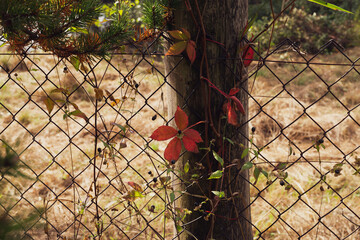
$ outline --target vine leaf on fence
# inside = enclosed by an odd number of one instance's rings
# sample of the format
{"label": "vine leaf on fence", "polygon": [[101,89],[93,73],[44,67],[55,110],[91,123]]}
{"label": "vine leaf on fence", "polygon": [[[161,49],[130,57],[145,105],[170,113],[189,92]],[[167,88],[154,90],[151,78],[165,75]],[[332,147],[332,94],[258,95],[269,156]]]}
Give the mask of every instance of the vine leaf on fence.
{"label": "vine leaf on fence", "polygon": [[225,193],[222,191],[212,191],[212,193],[220,198],[221,198],[225,197]]}
{"label": "vine leaf on fence", "polygon": [[237,126],[238,124],[238,120],[236,111],[238,111],[244,115],[245,115],[245,111],[243,106],[239,99],[234,95],[240,91],[241,90],[237,88],[232,88],[229,92],[228,96],[226,96],[228,100],[225,103],[223,107],[223,111],[226,112],[228,123],[232,125]]}
{"label": "vine leaf on fence", "polygon": [[249,169],[253,167],[253,163],[251,162],[247,162],[242,166],[241,170],[245,170]]}
{"label": "vine leaf on fence", "polygon": [[47,109],[49,114],[51,114],[52,111],[54,107],[54,103],[55,104],[53,100],[49,97],[48,97],[43,100],[43,101],[46,106]]}
{"label": "vine leaf on fence", "polygon": [[81,111],[78,109],[76,110],[69,113],[68,112],[68,116],[74,115],[75,116],[82,118],[87,122],[89,121],[89,120],[85,114]]}
{"label": "vine leaf on fence", "polygon": [[165,55],[178,55],[182,53],[182,52],[186,50],[186,52],[191,63],[191,64],[195,61],[196,57],[196,45],[195,41],[189,39],[191,39],[190,33],[187,30],[182,28],[182,30],[178,30],[168,31],[168,32],[174,39],[179,40],[179,41],[173,44]]}
{"label": "vine leaf on fence", "polygon": [[211,179],[218,179],[222,177],[223,173],[223,171],[222,170],[218,170],[212,173],[211,174],[209,178],[208,177],[209,181]]}
{"label": "vine leaf on fence", "polygon": [[186,50],[188,57],[192,65],[196,58],[196,43],[194,41],[190,40],[189,40],[187,45]]}
{"label": "vine leaf on fence", "polygon": [[140,185],[134,182],[130,181],[129,183],[128,181],[128,185],[129,185],[135,190],[139,192],[142,192],[143,191]]}
{"label": "vine leaf on fence", "polygon": [[96,99],[99,101],[101,101],[104,96],[104,94],[103,89],[99,88],[94,88],[95,94]]}
{"label": "vine leaf on fence", "polygon": [[176,129],[170,126],[160,126],[154,131],[150,137],[151,139],[159,141],[167,140],[173,138],[169,143],[166,148],[164,154],[164,158],[170,162],[179,158],[182,147],[182,143],[186,150],[191,152],[198,153],[199,151],[196,143],[204,142],[203,141],[198,131],[191,129],[188,126],[189,122],[188,117],[184,111],[178,106],[175,116],[175,122],[178,129]]}
{"label": "vine leaf on fence", "polygon": [[214,151],[213,150],[213,155],[216,161],[217,160],[221,165],[222,167],[224,165],[224,161],[223,158],[222,158]]}
{"label": "vine leaf on fence", "polygon": [[253,60],[254,54],[254,50],[251,46],[251,42],[245,49],[246,49],[243,53],[242,57],[244,66],[247,67],[250,65]]}
{"label": "vine leaf on fence", "polygon": [[186,49],[187,45],[187,41],[182,41],[178,42],[172,45],[168,51],[165,55],[178,55],[180,54]]}

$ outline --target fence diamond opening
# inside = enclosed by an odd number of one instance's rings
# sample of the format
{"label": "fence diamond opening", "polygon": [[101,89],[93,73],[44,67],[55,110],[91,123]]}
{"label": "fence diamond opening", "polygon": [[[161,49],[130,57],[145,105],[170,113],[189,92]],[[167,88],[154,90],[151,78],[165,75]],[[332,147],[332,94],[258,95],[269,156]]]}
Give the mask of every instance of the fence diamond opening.
{"label": "fence diamond opening", "polygon": [[[162,54],[156,52],[156,40],[147,47],[138,47],[130,53],[114,53],[109,59],[99,59],[91,64],[79,66],[78,72],[68,59],[59,58],[50,54],[30,51],[20,55],[3,52],[0,58],[0,139],[2,143],[0,209],[1,223],[0,236],[4,239],[101,239],[175,239],[187,229],[180,216],[186,216],[186,209],[173,209],[174,194],[172,189],[171,168],[162,157],[166,142],[155,142],[148,137],[157,127],[173,121],[173,116],[167,116],[166,90],[174,88],[166,81],[171,72],[165,72]],[[286,40],[268,55],[259,55],[248,68],[249,100],[249,118],[247,122],[250,132],[251,149],[261,150],[258,157],[250,153],[250,161],[268,172],[271,176],[260,175],[258,182],[252,176],[249,181],[251,192],[251,222],[255,239],[358,239],[360,222],[358,198],[360,193],[359,175],[360,121],[359,66],[352,53],[347,53],[334,41],[328,42],[317,54],[310,56],[301,52],[291,41]],[[176,56],[181,62],[186,59]],[[328,55],[327,50],[336,52]]]}

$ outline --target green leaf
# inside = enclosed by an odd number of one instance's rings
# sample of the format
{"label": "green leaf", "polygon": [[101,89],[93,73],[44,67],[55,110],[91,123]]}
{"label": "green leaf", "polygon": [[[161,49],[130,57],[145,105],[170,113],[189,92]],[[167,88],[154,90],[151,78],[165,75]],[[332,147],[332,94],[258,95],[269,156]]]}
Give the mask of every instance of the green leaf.
{"label": "green leaf", "polygon": [[177,225],[176,224],[176,228],[177,232],[182,232],[183,230],[183,228],[181,226]]}
{"label": "green leaf", "polygon": [[267,178],[268,178],[268,174],[265,170],[261,170],[261,173]]}
{"label": "green leaf", "polygon": [[257,159],[258,157],[259,152],[254,149],[253,150],[254,154]]}
{"label": "green leaf", "polygon": [[224,160],[214,151],[213,150],[213,155],[216,161],[217,160],[221,165],[222,167],[224,164]]}
{"label": "green leaf", "polygon": [[73,115],[84,119],[87,123],[88,122],[88,118],[87,117],[84,113],[77,109],[77,110],[71,112],[67,115],[69,116]]}
{"label": "green leaf", "polygon": [[231,139],[224,137],[224,140],[228,141],[230,144],[234,145],[234,143]]}
{"label": "green leaf", "polygon": [[256,15],[252,17],[250,21],[248,21],[248,22],[243,32],[242,31],[241,38],[242,38],[246,35],[249,30],[254,23],[257,18],[257,12]]}
{"label": "green leaf", "polygon": [[285,169],[288,163],[284,162],[280,163],[276,165],[274,170],[281,170]]}
{"label": "green leaf", "polygon": [[212,193],[220,198],[221,198],[225,197],[225,193],[222,191],[212,191]]}
{"label": "green leaf", "polygon": [[254,184],[256,184],[258,180],[261,170],[259,168],[255,167],[254,171],[253,175],[254,174],[255,181]]}
{"label": "green leaf", "polygon": [[125,133],[126,133],[126,127],[123,126],[117,123],[113,122],[111,124],[118,127],[119,128]]}
{"label": "green leaf", "polygon": [[71,56],[70,58],[70,62],[74,67],[76,70],[77,71],[79,71],[80,61],[78,57],[76,56]]}
{"label": "green leaf", "polygon": [[245,170],[249,169],[253,167],[253,163],[251,162],[247,162],[242,166],[241,171],[244,170]]}
{"label": "green leaf", "polygon": [[188,173],[188,172],[190,168],[190,166],[189,161],[187,161],[184,167],[184,172],[187,173]]}
{"label": "green leaf", "polygon": [[248,155],[249,149],[250,148],[245,148],[242,153],[241,158],[242,159],[246,156]]}
{"label": "green leaf", "polygon": [[336,11],[340,11],[348,13],[353,14],[353,13],[340,7],[330,3],[320,0],[309,0],[307,1],[312,2],[320,5],[331,9]]}
{"label": "green leaf", "polygon": [[175,200],[175,194],[176,193],[172,192],[170,194],[170,200],[172,204]]}
{"label": "green leaf", "polygon": [[218,179],[222,177],[223,173],[223,171],[219,170],[216,171],[212,173],[211,174],[209,178],[207,179]]}

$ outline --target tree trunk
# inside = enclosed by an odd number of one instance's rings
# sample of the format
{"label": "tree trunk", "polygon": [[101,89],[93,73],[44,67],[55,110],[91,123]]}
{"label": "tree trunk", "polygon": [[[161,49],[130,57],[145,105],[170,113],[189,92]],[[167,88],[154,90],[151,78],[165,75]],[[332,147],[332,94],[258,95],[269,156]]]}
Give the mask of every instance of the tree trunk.
{"label": "tree trunk", "polygon": [[[176,169],[182,172],[187,161],[190,163],[190,171],[180,180],[175,181],[174,187],[176,192],[186,191],[175,203],[176,207],[185,208],[194,212],[185,219],[185,224],[180,224],[186,230],[179,235],[179,239],[194,239],[193,236],[200,240],[207,239],[241,239],[248,240],[253,239],[251,226],[249,189],[248,178],[248,171],[238,172],[246,159],[241,159],[242,150],[248,146],[248,127],[246,123],[248,118],[248,111],[247,80],[245,71],[239,58],[240,46],[240,36],[245,27],[247,20],[247,0],[215,0],[211,1],[197,0],[207,38],[211,40],[206,42],[206,50],[208,62],[208,71],[204,64],[201,72],[200,67],[203,49],[203,33],[201,29],[201,23],[197,9],[196,1],[189,1],[191,6],[186,7],[183,0],[176,8],[174,30],[183,28],[191,32],[191,39],[197,42],[197,59],[191,66],[184,52],[182,61],[180,56],[167,56],[165,60],[167,76],[166,80],[169,86],[167,94],[168,110],[169,117],[174,116],[177,106],[182,107],[189,115],[190,124],[206,119],[205,112],[210,109],[214,127],[221,126],[218,130],[222,136],[215,135],[209,126],[200,125],[196,127],[207,140],[201,147],[208,147],[211,140],[215,142],[212,149],[221,154],[225,162],[225,166],[236,163],[236,167],[225,168],[223,180],[208,180],[209,174],[217,170],[221,170],[221,166],[212,157],[212,152],[208,152],[209,162],[205,156],[206,150],[196,154],[186,153],[176,164]],[[246,116],[238,114],[239,120],[239,127],[233,127],[226,123],[226,119],[222,118],[222,111],[226,98],[217,91],[209,88],[207,83],[199,77],[206,77],[219,88],[227,94],[232,87],[238,87],[242,90],[236,95],[245,107]],[[195,207],[206,199],[194,195],[207,196],[210,200],[203,204],[201,210],[194,211]],[[224,191],[226,198],[219,199],[210,191]],[[223,140],[225,126],[227,136],[235,142],[234,146]],[[194,174],[198,174],[203,177],[194,182],[190,177]],[[206,217],[207,211],[211,211],[216,208],[215,213]],[[190,8],[197,22],[195,23],[189,11]],[[200,170],[198,162],[204,166],[205,170]]]}

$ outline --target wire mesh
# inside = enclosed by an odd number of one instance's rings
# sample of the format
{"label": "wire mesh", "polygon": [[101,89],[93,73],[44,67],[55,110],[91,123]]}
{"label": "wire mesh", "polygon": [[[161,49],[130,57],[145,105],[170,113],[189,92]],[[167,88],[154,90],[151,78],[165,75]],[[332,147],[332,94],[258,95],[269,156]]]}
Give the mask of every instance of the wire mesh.
{"label": "wire mesh", "polygon": [[[166,90],[177,91],[168,82],[169,73],[165,69],[158,37],[145,45],[129,47],[128,53],[115,53],[110,57],[97,60],[76,70],[70,60],[30,50],[21,55],[1,53],[0,109],[2,152],[0,211],[2,226],[0,234],[4,239],[99,239],[159,239],[176,239],[186,228],[187,224],[179,224],[186,213],[172,207],[172,202],[183,195],[175,196],[171,185],[169,166],[162,156],[167,143],[152,141],[149,137],[156,128],[172,121],[174,116],[167,116]],[[360,108],[358,64],[334,41],[330,41],[314,55],[305,54],[287,39],[267,54],[258,54],[248,69],[249,120],[244,124],[252,130],[250,136],[243,136],[251,142],[251,148],[260,154],[250,154],[250,162],[267,172],[256,181],[253,176],[249,179],[251,202],[245,209],[251,208],[251,222],[255,239],[357,239],[360,220],[357,199],[360,194],[357,174],[360,163],[357,153],[360,147]],[[182,98],[192,98],[194,91]],[[328,49],[337,52],[326,56]],[[184,58],[178,57],[180,63]]]}

